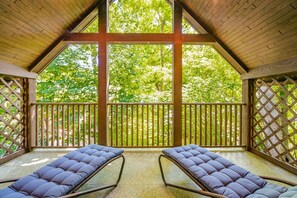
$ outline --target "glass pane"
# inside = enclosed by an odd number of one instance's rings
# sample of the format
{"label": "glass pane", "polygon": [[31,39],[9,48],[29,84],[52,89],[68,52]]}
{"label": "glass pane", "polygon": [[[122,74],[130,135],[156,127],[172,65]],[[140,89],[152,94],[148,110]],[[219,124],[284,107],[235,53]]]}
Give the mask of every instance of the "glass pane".
{"label": "glass pane", "polygon": [[172,9],[170,5],[164,0],[115,0],[109,7],[109,32],[114,33],[172,33]]}
{"label": "glass pane", "polygon": [[241,102],[241,82],[240,75],[233,68],[212,46],[206,45],[183,45],[183,102]]}
{"label": "glass pane", "polygon": [[126,45],[114,44],[109,46],[109,102],[172,102],[172,45]]}
{"label": "glass pane", "polygon": [[198,32],[191,26],[187,20],[183,17],[182,22],[182,32],[185,34],[199,34],[199,32]]}
{"label": "glass pane", "polygon": [[98,48],[96,44],[87,44],[81,45],[75,44],[77,45],[70,45],[58,56],[54,60],[37,78],[37,101],[40,102],[97,102],[97,95],[98,79],[97,74],[98,72],[97,61]]}
{"label": "glass pane", "polygon": [[98,31],[98,17],[97,17],[81,32],[86,33],[97,33]]}

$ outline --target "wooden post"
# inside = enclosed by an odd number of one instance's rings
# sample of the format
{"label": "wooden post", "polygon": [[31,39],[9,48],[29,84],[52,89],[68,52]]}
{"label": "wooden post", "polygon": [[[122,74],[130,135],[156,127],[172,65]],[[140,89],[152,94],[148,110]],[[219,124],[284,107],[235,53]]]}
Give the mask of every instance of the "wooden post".
{"label": "wooden post", "polygon": [[98,40],[98,55],[99,59],[98,68],[98,143],[102,145],[107,145],[107,109],[107,95],[108,97],[107,91],[108,81],[107,76],[108,78],[107,70],[108,66],[106,65],[108,64],[107,59],[107,30],[108,24],[107,26],[108,10],[108,1],[106,0],[101,0],[99,3],[98,7],[99,29],[99,33],[101,37],[102,38]]}
{"label": "wooden post", "polygon": [[246,104],[246,105],[243,106],[242,117],[242,143],[247,146],[247,150],[250,150],[251,143],[250,134],[250,96],[251,92],[250,88],[251,84],[250,80],[242,80],[242,102]]}
{"label": "wooden post", "polygon": [[27,104],[26,102],[27,108],[27,135],[26,133],[27,139],[27,151],[32,151],[32,146],[37,146],[35,145],[36,139],[36,110],[35,105],[31,105],[32,103],[36,103],[36,80],[34,79],[27,79]]}
{"label": "wooden post", "polygon": [[178,146],[182,145],[182,9],[178,4],[174,2],[174,29],[173,60],[173,128],[174,146]]}

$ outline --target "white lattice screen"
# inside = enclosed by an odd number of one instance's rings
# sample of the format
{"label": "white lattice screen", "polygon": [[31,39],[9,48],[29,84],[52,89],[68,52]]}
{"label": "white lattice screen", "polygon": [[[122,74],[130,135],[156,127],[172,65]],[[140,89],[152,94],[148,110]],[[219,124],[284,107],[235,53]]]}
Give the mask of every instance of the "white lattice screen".
{"label": "white lattice screen", "polygon": [[25,85],[25,79],[16,77],[0,75],[0,162],[5,158],[10,155],[15,153],[25,148],[25,131],[26,121],[25,116],[26,116]]}
{"label": "white lattice screen", "polygon": [[251,137],[251,147],[267,155],[295,168],[297,168],[297,74],[287,75],[287,76],[263,78],[257,79],[253,81],[253,90],[251,96],[251,128],[252,132]]}

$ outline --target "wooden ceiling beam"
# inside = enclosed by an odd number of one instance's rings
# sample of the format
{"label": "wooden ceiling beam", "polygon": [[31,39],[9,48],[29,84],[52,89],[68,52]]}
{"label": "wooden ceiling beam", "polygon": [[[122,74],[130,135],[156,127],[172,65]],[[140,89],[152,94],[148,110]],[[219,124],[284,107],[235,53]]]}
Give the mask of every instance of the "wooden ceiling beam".
{"label": "wooden ceiling beam", "polygon": [[214,44],[216,42],[213,38],[213,37],[208,34],[184,34],[182,35],[183,39],[183,43],[186,44]]}
{"label": "wooden ceiling beam", "polygon": [[19,77],[28,78],[36,79],[38,76],[38,74],[33,72],[29,72],[27,69],[27,68],[22,67],[11,64],[4,62],[0,61],[0,74],[15,76]]}
{"label": "wooden ceiling beam", "polygon": [[[175,41],[174,40],[173,34],[153,33],[107,33],[107,42],[112,43],[133,43],[131,44],[140,43],[140,44],[147,43],[162,43],[167,44],[165,43],[171,44]],[[62,40],[68,44],[74,44],[92,43],[96,43],[102,39],[102,38],[99,33],[67,33],[64,38],[65,39]],[[182,42],[186,44],[213,44],[216,42],[215,41],[212,37],[207,34],[183,34],[182,37]]]}
{"label": "wooden ceiling beam", "polygon": [[224,43],[214,34],[212,32],[206,23],[204,23],[196,13],[190,8],[179,0],[175,0],[184,10],[186,12],[208,33],[216,42],[217,44],[213,46],[240,74],[244,74],[248,72],[248,68]]}
{"label": "wooden ceiling beam", "polygon": [[294,58],[288,59],[264,65],[250,70],[248,73],[241,75],[241,79],[245,80],[248,79],[252,79],[256,78],[265,77],[269,76],[286,74],[290,73],[297,72],[297,59],[296,57]]}
{"label": "wooden ceiling beam", "polygon": [[154,34],[146,33],[108,33],[107,36],[107,42],[112,43],[156,43],[173,43],[173,34],[153,33]]}
{"label": "wooden ceiling beam", "polygon": [[79,44],[90,43],[90,44],[94,43],[98,43],[99,37],[98,39],[99,34],[97,33],[72,33],[68,32],[70,33],[66,33],[63,39],[64,42],[68,44]]}

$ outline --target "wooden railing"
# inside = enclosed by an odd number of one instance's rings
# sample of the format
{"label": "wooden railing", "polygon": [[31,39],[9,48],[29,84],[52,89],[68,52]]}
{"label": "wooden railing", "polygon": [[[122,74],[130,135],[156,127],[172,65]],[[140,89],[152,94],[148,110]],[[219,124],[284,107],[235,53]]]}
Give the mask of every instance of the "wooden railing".
{"label": "wooden railing", "polygon": [[242,135],[242,117],[243,103],[183,103],[183,125],[182,140],[184,145],[191,143],[201,145],[199,146],[214,147],[243,146]]}
{"label": "wooden railing", "polygon": [[35,103],[36,113],[36,122],[35,145],[32,147],[78,147],[93,143],[98,143],[98,136],[97,138],[98,127],[97,125],[98,107],[97,103]]}
{"label": "wooden railing", "polygon": [[126,147],[167,147],[173,145],[172,112],[172,103],[108,103],[109,120],[109,142],[111,146]]}
{"label": "wooden railing", "polygon": [[[169,147],[173,146],[173,103],[108,103],[108,145],[116,147]],[[99,142],[98,131],[98,107],[97,103],[35,103],[36,117],[36,126],[35,139],[33,147],[79,147],[87,144]],[[242,135],[242,108],[244,104],[240,103],[183,103],[183,120],[182,141],[183,145],[191,143],[209,147],[214,147],[243,146]]]}

